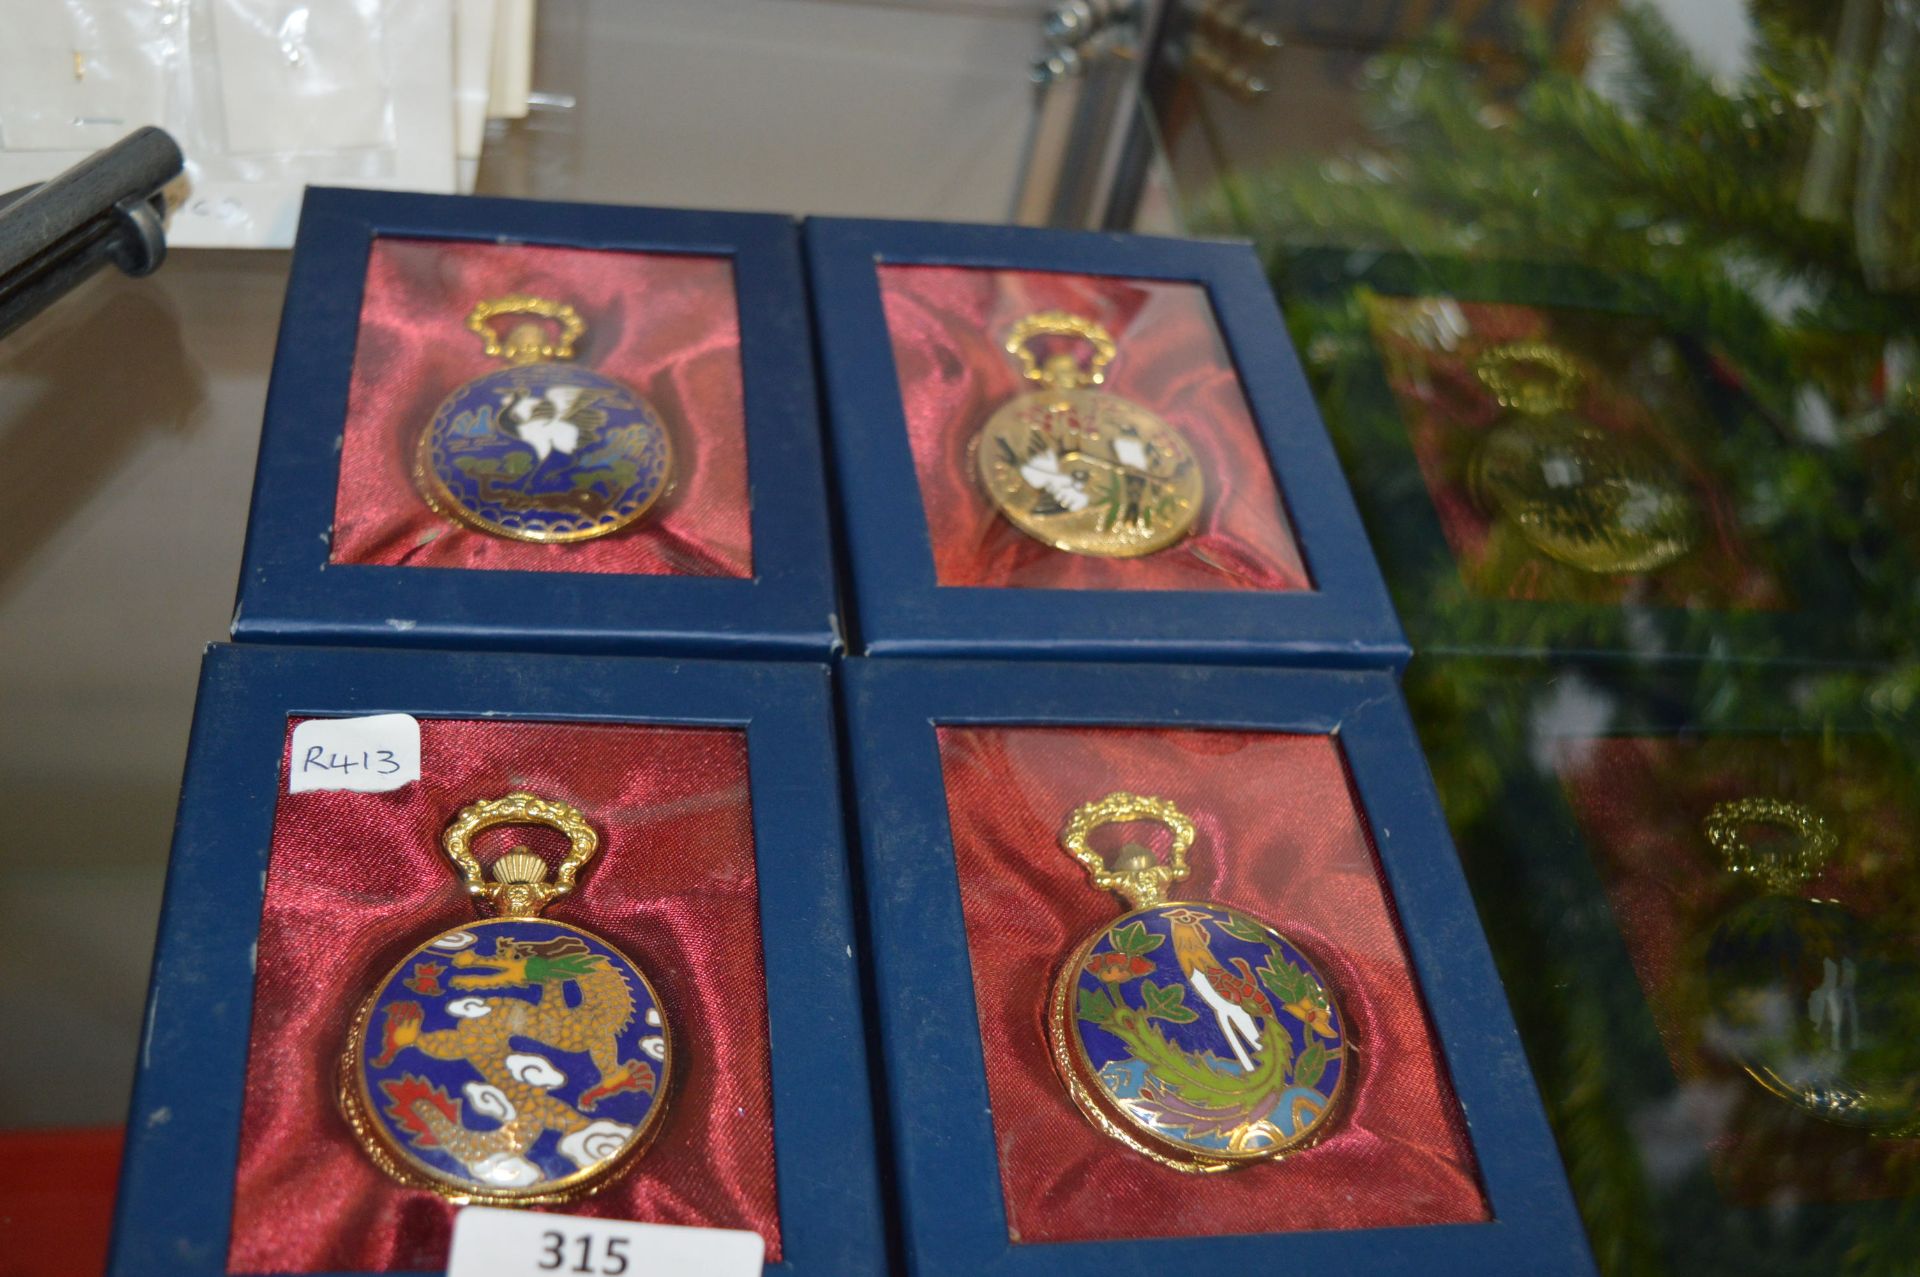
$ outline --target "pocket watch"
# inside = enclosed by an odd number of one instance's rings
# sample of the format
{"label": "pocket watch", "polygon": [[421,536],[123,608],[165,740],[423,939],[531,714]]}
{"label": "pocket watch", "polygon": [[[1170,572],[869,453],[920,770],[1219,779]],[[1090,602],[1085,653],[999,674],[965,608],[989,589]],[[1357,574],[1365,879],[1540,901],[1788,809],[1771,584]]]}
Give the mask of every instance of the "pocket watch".
{"label": "pocket watch", "polygon": [[1912,939],[1891,928],[1874,926],[1837,901],[1807,896],[1807,887],[1839,845],[1824,817],[1807,805],[1773,798],[1746,798],[1717,804],[1703,821],[1702,831],[1728,874],[1753,888],[1712,930],[1706,949],[1708,1011],[1703,1036],[1708,1046],[1737,1063],[1769,1093],[1822,1120],[1887,1135],[1920,1135],[1920,972]]}
{"label": "pocket watch", "polygon": [[[483,532],[522,542],[574,542],[607,535],[633,523],[650,509],[669,486],[673,462],[671,441],[657,410],[627,385],[570,361],[587,325],[572,305],[532,296],[515,295],[479,302],[468,316],[467,326],[483,340],[486,355],[506,359],[509,367],[473,379],[446,396],[419,437],[413,462],[416,485],[433,510]],[[497,318],[519,318],[502,341],[494,325]],[[551,340],[543,319],[557,326],[557,340]]]}
{"label": "pocket watch", "polygon": [[[1060,310],[1027,315],[1008,332],[1003,348],[1019,362],[1024,378],[1042,387],[1007,401],[991,415],[971,445],[978,479],[998,511],[1024,533],[1052,547],[1073,553],[1119,558],[1143,556],[1175,544],[1190,531],[1205,497],[1203,474],[1188,444],[1178,431],[1139,403],[1099,390],[1118,351],[1114,339],[1101,324]],[[1063,349],[1038,358],[1032,344],[1040,338],[1077,339],[1092,350],[1086,363]]]}
{"label": "pocket watch", "polygon": [[[609,941],[583,928],[539,916],[546,905],[568,894],[599,841],[579,810],[518,791],[465,807],[445,829],[441,844],[471,893],[493,913],[421,941],[380,980],[353,1020],[341,1061],[337,1098],[350,1126],[370,1159],[392,1178],[466,1204],[526,1205],[567,1203],[601,1190],[640,1154],[660,1126],[673,1062],[671,1034],[659,996],[637,965]],[[470,842],[482,830],[502,824],[547,824],[568,836],[570,848],[551,883],[543,858],[519,846],[495,859],[487,882]]]}
{"label": "pocket watch", "polygon": [[1663,458],[1618,432],[1607,430],[1575,413],[1575,405],[1584,376],[1577,361],[1561,349],[1547,342],[1525,341],[1493,347],[1476,360],[1475,373],[1508,415],[1481,440],[1469,464],[1469,486],[1481,508],[1506,520],[1537,552],[1568,566],[1598,575],[1655,571],[1685,556],[1698,542],[1700,531],[1695,505],[1684,482]]}
{"label": "pocket watch", "polygon": [[[1161,1164],[1186,1172],[1221,1171],[1283,1156],[1320,1140],[1333,1124],[1347,1085],[1352,1048],[1344,1020],[1325,977],[1299,947],[1270,925],[1226,903],[1167,899],[1168,885],[1186,878],[1195,825],[1171,802],[1158,798],[1118,792],[1076,809],[1061,836],[1062,846],[1086,869],[1095,888],[1120,894],[1130,909],[1080,942],[1055,977],[1048,1014],[1050,1054],[1077,1107],[1103,1133]],[[1165,862],[1139,844],[1126,844],[1108,862],[1088,844],[1091,831],[1107,823],[1156,820],[1173,833]]]}

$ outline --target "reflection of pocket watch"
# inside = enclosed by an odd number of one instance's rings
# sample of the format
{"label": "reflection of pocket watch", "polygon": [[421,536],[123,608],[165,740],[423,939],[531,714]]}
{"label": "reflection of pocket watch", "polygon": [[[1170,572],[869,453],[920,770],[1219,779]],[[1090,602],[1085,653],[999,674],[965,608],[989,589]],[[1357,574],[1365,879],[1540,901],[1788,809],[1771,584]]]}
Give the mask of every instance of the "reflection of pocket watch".
{"label": "reflection of pocket watch", "polygon": [[[672,447],[658,412],[627,385],[569,361],[586,325],[573,306],[540,298],[517,295],[478,303],[468,317],[468,328],[483,338],[487,355],[505,358],[511,366],[467,382],[445,398],[418,439],[414,462],[415,483],[432,508],[484,532],[520,541],[571,542],[607,535],[639,519],[667,489],[672,469]],[[502,342],[492,323],[502,316],[521,316]],[[559,340],[551,342],[539,319],[559,325]]]}
{"label": "reflection of pocket watch", "polygon": [[[598,837],[576,809],[522,792],[462,809],[443,835],[444,850],[464,877],[470,895],[488,902],[494,914],[426,938],[382,978],[355,1018],[341,1062],[338,1099],[369,1158],[399,1181],[460,1201],[504,1205],[562,1204],[599,1191],[641,1152],[661,1124],[672,1062],[671,1037],[659,998],[641,970],[617,948],[591,931],[538,916],[546,904],[572,891],[576,875],[598,846]],[[521,846],[495,859],[488,883],[470,844],[479,831],[501,824],[549,824],[569,837],[570,851],[550,884],[546,862]]]}
{"label": "reflection of pocket watch", "polygon": [[1735,1061],[1768,1091],[1820,1119],[1885,1134],[1920,1133],[1920,967],[1913,959],[1911,941],[1873,927],[1838,902],[1799,895],[1837,847],[1837,838],[1819,814],[1798,802],[1749,798],[1717,804],[1703,822],[1703,832],[1730,875],[1756,883],[1761,890],[1730,911],[1713,929],[1706,951],[1708,1014],[1703,1033],[1708,1046]]}
{"label": "reflection of pocket watch", "polygon": [[[1321,1139],[1332,1123],[1347,1080],[1351,1050],[1343,1017],[1318,969],[1293,943],[1262,921],[1218,901],[1167,901],[1165,889],[1188,875],[1186,854],[1196,833],[1192,822],[1167,800],[1119,793],[1077,808],[1061,838],[1064,846],[1087,870],[1095,886],[1122,895],[1130,911],[1097,930],[1077,947],[1055,979],[1048,1017],[1051,1055],[1076,1104],[1101,1131],[1148,1157],[1183,1172],[1220,1171],[1282,1156]],[[1107,863],[1088,843],[1090,832],[1105,823],[1156,820],[1174,832],[1169,858],[1163,863],[1142,845],[1127,844]]]}
{"label": "reflection of pocket watch", "polygon": [[[1137,557],[1168,547],[1187,535],[1204,499],[1204,479],[1188,444],[1174,428],[1138,403],[1088,387],[1102,385],[1117,348],[1111,335],[1096,322],[1056,310],[1026,316],[1008,332],[1004,348],[1021,362],[1024,377],[1044,387],[1008,401],[992,414],[972,445],[979,480],[999,511],[1025,534],[1063,551],[1107,557]],[[1081,339],[1093,348],[1085,367],[1073,354],[1058,352],[1037,360],[1031,342],[1046,337]]]}
{"label": "reflection of pocket watch", "polygon": [[1476,360],[1475,372],[1508,415],[1481,440],[1469,466],[1470,488],[1484,509],[1507,520],[1540,554],[1577,569],[1598,574],[1651,572],[1675,561],[1690,551],[1700,537],[1697,516],[1685,484],[1661,457],[1617,432],[1606,430],[1574,413],[1583,374],[1569,354],[1546,342],[1514,342],[1489,349]]}

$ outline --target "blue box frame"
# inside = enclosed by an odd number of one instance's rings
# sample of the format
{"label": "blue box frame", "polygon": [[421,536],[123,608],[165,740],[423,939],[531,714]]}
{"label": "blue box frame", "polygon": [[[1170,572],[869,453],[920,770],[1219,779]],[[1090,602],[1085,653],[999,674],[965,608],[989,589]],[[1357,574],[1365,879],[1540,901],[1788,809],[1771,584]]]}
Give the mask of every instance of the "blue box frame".
{"label": "blue box frame", "polygon": [[113,1277],[225,1277],[252,1007],[253,966],[288,716],[402,712],[430,716],[740,726],[746,731],[763,947],[795,958],[766,964],[776,1168],[785,1258],[767,1271],[813,1277],[885,1272],[886,1261],[849,882],[833,748],[834,718],[828,672],[821,666],[251,647],[215,645],[204,661],[131,1106],[109,1267]]}
{"label": "blue box frame", "polygon": [[[826,659],[840,647],[824,469],[797,227],[787,217],[312,188],[305,197],[269,393],[232,635],[240,640]],[[739,313],[754,574],[744,579],[422,568],[329,563],[340,451],[369,253],[375,236],[468,240],[726,256],[732,260]]]}
{"label": "blue box frame", "polygon": [[[1179,658],[1202,662],[1267,661],[1355,667],[1404,666],[1410,654],[1352,500],[1257,257],[1247,244],[1014,228],[817,218],[807,221],[805,235],[829,410],[829,435],[848,541],[859,630],[867,655],[1004,655],[1125,660]],[[1306,591],[1092,591],[938,586],[875,267],[901,262],[1188,281],[1205,287],[1224,342],[1238,373],[1314,588]]]}
{"label": "blue box frame", "polygon": [[[881,1041],[905,1251],[914,1277],[1002,1274],[1008,1277],[1158,1277],[1169,1272],[1362,1272],[1373,1275],[1591,1274],[1593,1262],[1512,1018],[1399,693],[1387,673],[1164,668],[1145,681],[1130,667],[853,659],[844,681]],[[1379,859],[1470,1133],[1492,1217],[1488,1223],[1144,1241],[1014,1245],[1008,1235],[944,785],[933,727],[951,724],[1160,725],[1337,735],[1376,843]],[[1125,704],[1116,708],[1112,690],[1125,679]]]}

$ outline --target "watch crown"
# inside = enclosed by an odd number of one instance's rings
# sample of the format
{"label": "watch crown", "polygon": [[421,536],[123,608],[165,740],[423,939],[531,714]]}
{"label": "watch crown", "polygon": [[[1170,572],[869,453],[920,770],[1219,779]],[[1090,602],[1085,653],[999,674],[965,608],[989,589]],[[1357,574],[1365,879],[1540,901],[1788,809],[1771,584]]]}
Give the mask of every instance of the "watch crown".
{"label": "watch crown", "polygon": [[492,867],[492,875],[496,882],[506,884],[538,884],[544,882],[549,870],[544,860],[524,847],[516,847],[495,861]]}

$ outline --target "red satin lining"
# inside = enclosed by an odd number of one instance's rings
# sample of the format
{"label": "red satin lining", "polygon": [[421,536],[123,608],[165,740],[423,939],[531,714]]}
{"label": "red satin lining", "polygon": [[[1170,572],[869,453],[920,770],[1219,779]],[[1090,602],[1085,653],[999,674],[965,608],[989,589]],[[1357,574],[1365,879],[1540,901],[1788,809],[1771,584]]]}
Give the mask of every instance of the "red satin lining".
{"label": "red satin lining", "polygon": [[[446,823],[465,803],[522,789],[579,805],[602,836],[601,853],[582,873],[578,892],[552,907],[550,916],[591,929],[626,951],[654,982],[673,1025],[678,1076],[659,1137],[625,1176],[599,1195],[564,1209],[591,1216],[756,1230],[765,1238],[770,1262],[780,1256],[763,969],[745,741],[739,730],[579,724],[424,720],[421,781],[389,794],[283,793],[278,801],[257,955],[254,1012],[228,1266],[229,1273],[437,1270],[446,1262],[453,1208],[431,1192],[402,1188],[376,1170],[354,1139],[332,1098],[336,1064],[351,1017],[375,980],[416,943],[476,915],[437,842]],[[488,831],[478,840],[483,859],[516,841],[557,859],[565,842],[551,831],[515,827]]]}
{"label": "red satin lining", "polygon": [[[372,243],[344,430],[331,552],[334,563],[530,571],[749,577],[752,567],[739,327],[731,259],[722,257],[377,237]],[[440,402],[463,383],[507,365],[486,355],[465,320],[476,301],[519,292],[574,304],[588,325],[576,361],[633,387],[660,412],[675,448],[672,487],[640,521],[608,536],[571,544],[526,544],[463,527],[427,508],[412,480],[413,448]]]}
{"label": "red satin lining", "polygon": [[[1010,1236],[1018,1243],[1239,1234],[1480,1221],[1489,1215],[1461,1114],[1435,1044],[1340,751],[1330,737],[1174,729],[944,728],[939,737]],[[1046,1045],[1045,1004],[1053,976],[1074,945],[1126,907],[1115,897],[1095,890],[1056,839],[1073,808],[1117,789],[1173,799],[1199,826],[1190,875],[1175,894],[1230,903],[1264,918],[1308,951],[1338,991],[1358,1060],[1343,1116],[1324,1142],[1281,1161],[1202,1178],[1161,1167],[1097,1132],[1075,1107],[1051,1067]]]}
{"label": "red satin lining", "polygon": [[[1371,328],[1444,535],[1471,592],[1485,597],[1521,600],[1621,603],[1723,610],[1781,610],[1790,606],[1785,589],[1740,528],[1739,516],[1722,484],[1685,440],[1707,428],[1704,406],[1679,372],[1664,371],[1646,355],[1658,332],[1651,324],[1597,312],[1369,295]],[[1537,556],[1517,570],[1497,558],[1492,517],[1476,502],[1468,487],[1469,462],[1483,434],[1509,417],[1473,372],[1476,357],[1503,343],[1534,340],[1558,342],[1593,367],[1575,412],[1598,427],[1637,439],[1678,467],[1699,506],[1704,536],[1690,554],[1651,574],[1573,575]],[[1449,331],[1450,348],[1431,336],[1438,307],[1447,306],[1466,325],[1464,335]]]}
{"label": "red satin lining", "polygon": [[[1734,1064],[1704,1049],[1699,1016],[1706,1003],[1703,949],[1716,923],[1746,895],[1733,888],[1700,831],[1700,822],[1717,802],[1748,796],[1809,800],[1833,822],[1843,812],[1857,815],[1837,828],[1842,850],[1805,891],[1810,898],[1835,899],[1864,914],[1915,906],[1910,877],[1912,825],[1907,813],[1881,809],[1885,779],[1874,780],[1860,763],[1836,766],[1819,741],[1746,738],[1617,737],[1567,740],[1555,764],[1592,857],[1685,1099],[1650,1128],[1706,1157],[1726,1199],[1743,1207],[1779,1206],[1796,1201],[1855,1201],[1912,1195],[1920,1162],[1920,1141],[1877,1139],[1807,1117],[1766,1093]],[[1677,1150],[1663,1149],[1662,1160],[1671,1165]]]}
{"label": "red satin lining", "polygon": [[[877,269],[939,585],[1087,589],[1184,590],[1304,590],[1312,587],[1288,526],[1267,455],[1215,323],[1205,289],[1196,284],[965,267],[884,264]],[[1183,433],[1201,464],[1207,483],[1207,502],[1187,539],[1149,556],[1121,561],[1058,551],[1027,536],[1000,515],[976,482],[968,446],[990,415],[1005,401],[1031,389],[1000,345],[1007,331],[1026,314],[1049,309],[1064,310],[1105,324],[1119,344],[1104,390],[1144,405]]]}

